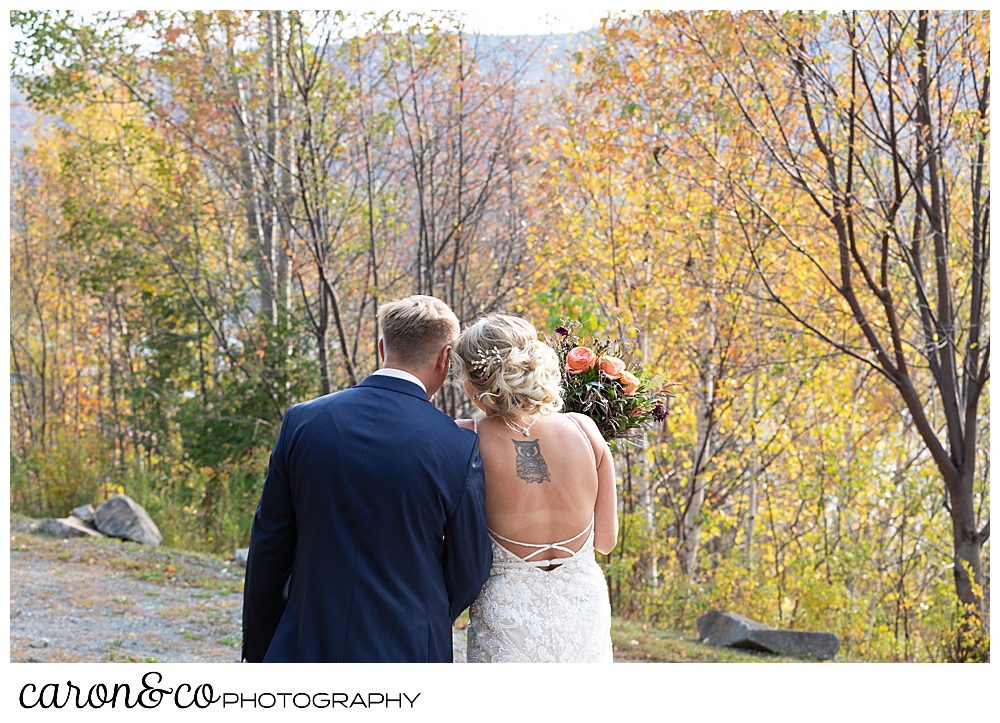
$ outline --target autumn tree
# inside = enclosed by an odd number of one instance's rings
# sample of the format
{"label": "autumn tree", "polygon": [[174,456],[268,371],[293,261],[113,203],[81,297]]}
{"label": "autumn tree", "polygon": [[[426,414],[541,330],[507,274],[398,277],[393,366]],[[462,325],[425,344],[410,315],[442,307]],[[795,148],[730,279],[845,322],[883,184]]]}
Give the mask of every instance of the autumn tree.
{"label": "autumn tree", "polygon": [[[680,388],[670,419],[651,434],[643,449],[621,450],[624,510],[628,514],[618,555],[631,545],[630,533],[642,527],[642,565],[647,585],[657,587],[663,568],[678,567],[683,578],[674,589],[682,596],[697,571],[703,536],[713,534],[706,508],[722,503],[743,479],[757,450],[751,439],[755,421],[744,398],[745,381],[762,365],[760,349],[750,342],[760,321],[753,316],[752,265],[748,254],[732,244],[731,219],[720,212],[721,184],[716,175],[699,173],[705,165],[698,143],[713,142],[716,157],[737,165],[743,162],[739,143],[726,138],[724,122],[714,115],[713,100],[680,85],[691,79],[672,76],[668,65],[660,65],[662,51],[646,45],[630,22],[606,23],[591,47],[578,47],[571,66],[576,74],[573,88],[559,95],[552,115],[536,131],[535,155],[542,169],[537,193],[545,202],[531,237],[542,245],[536,292],[548,304],[549,325],[563,315],[584,319],[591,328],[634,339],[636,356],[652,372],[667,374]],[[656,107],[664,93],[675,93],[677,106],[690,111],[689,127],[707,131],[693,140],[678,128],[667,145],[661,135],[666,124]],[[654,551],[660,516],[668,518],[669,552]]]}
{"label": "autumn tree", "polygon": [[[989,227],[988,156],[989,125],[988,16],[982,14],[922,12],[846,13],[834,16],[755,14],[736,22],[695,15],[678,16],[674,31],[709,59],[737,113],[759,137],[759,152],[775,164],[797,201],[794,209],[775,203],[775,189],[757,183],[753,174],[731,175],[729,182],[768,300],[831,347],[871,367],[894,386],[940,473],[952,522],[956,592],[962,603],[982,611],[984,585],[980,549],[989,537],[989,522],[977,500],[985,454],[978,446],[989,373],[988,299]],[[777,249],[794,254],[804,268],[822,280],[811,294],[798,295],[794,276],[777,273],[771,260]]]}
{"label": "autumn tree", "polygon": [[[85,18],[65,12],[29,11],[11,16],[21,32],[13,76],[35,110],[58,118],[55,161],[46,169],[47,218],[24,213],[17,263],[31,268],[18,295],[17,336],[12,338],[13,361],[41,370],[24,376],[13,404],[27,449],[39,440],[32,428],[51,430],[52,383],[63,385],[72,371],[57,365],[48,340],[56,304],[44,287],[65,282],[107,311],[98,338],[107,352],[98,368],[112,413],[100,433],[114,438],[117,476],[123,480],[149,459],[163,480],[197,473],[203,481],[256,458],[291,403],[355,383],[378,366],[376,309],[380,300],[422,291],[448,299],[465,320],[502,305],[524,271],[523,204],[519,196],[521,122],[519,88],[527,48],[481,42],[450,15],[353,15],[330,12],[103,12]],[[222,499],[207,482],[202,505],[184,504],[209,519]],[[466,395],[448,388],[435,401],[455,414]],[[27,180],[36,169],[29,154],[18,157]],[[61,230],[38,240],[42,226]]]}

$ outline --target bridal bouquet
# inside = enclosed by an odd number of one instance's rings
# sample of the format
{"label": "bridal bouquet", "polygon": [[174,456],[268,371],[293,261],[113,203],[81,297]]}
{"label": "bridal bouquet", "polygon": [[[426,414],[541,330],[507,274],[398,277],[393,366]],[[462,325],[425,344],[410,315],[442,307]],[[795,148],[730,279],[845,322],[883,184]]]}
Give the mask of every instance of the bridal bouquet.
{"label": "bridal bouquet", "polygon": [[557,352],[562,367],[563,411],[583,413],[593,419],[606,440],[634,441],[642,436],[643,430],[666,418],[668,394],[650,387],[659,380],[647,379],[637,365],[627,363],[625,359],[631,359],[631,350],[627,343],[612,337],[591,340],[587,345],[579,335],[580,323],[568,321],[566,326],[556,327],[555,334],[547,339],[548,344]]}

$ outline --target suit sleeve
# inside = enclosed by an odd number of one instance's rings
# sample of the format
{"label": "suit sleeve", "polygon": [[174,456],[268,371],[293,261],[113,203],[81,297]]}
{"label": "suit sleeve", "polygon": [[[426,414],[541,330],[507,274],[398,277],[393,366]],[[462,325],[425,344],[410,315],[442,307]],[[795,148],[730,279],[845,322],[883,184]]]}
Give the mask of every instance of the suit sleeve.
{"label": "suit sleeve", "polygon": [[288,439],[290,435],[291,408],[286,414],[276,443],[271,454],[261,497],[252,523],[244,589],[243,626],[243,658],[248,662],[262,662],[270,644],[286,605],[284,589],[290,574],[295,555],[296,535],[296,521],[287,471]]}
{"label": "suit sleeve", "polygon": [[445,534],[444,570],[449,599],[450,616],[453,620],[475,600],[488,577],[493,558],[486,522],[485,501],[485,482],[482,458],[479,452],[477,439],[468,465],[463,490],[455,509],[448,518]]}

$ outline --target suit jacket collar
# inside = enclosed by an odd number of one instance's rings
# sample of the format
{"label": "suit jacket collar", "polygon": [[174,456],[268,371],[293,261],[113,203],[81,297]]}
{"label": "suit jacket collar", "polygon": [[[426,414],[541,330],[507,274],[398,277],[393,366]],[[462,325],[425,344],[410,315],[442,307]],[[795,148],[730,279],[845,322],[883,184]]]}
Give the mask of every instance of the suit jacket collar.
{"label": "suit jacket collar", "polygon": [[425,392],[417,385],[412,382],[395,377],[384,375],[370,375],[360,382],[357,386],[362,387],[374,387],[396,392],[407,394],[429,403],[429,400]]}

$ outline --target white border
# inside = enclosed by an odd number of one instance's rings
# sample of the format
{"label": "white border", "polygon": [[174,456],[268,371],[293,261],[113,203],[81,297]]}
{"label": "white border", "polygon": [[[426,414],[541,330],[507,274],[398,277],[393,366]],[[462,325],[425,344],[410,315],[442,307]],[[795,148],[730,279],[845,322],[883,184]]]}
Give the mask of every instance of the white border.
{"label": "white border", "polygon": [[[622,720],[691,721],[842,721],[848,719],[912,722],[981,719],[995,707],[996,683],[991,665],[873,664],[673,664],[594,666],[510,666],[326,665],[284,666],[48,664],[5,664],[0,709],[13,714],[8,720],[53,719],[105,720],[123,718],[178,720],[179,712],[168,698],[155,709],[63,709],[59,711],[22,710],[17,703],[22,686],[71,681],[85,691],[93,684],[122,682],[139,689],[141,676],[150,670],[162,673],[164,686],[210,683],[216,691],[249,695],[266,692],[421,694],[410,710],[354,708],[264,710],[216,703],[205,710],[190,708],[187,713],[204,719],[221,716],[228,719],[299,720],[349,716],[356,719],[562,721]],[[553,32],[585,31],[609,4],[588,2],[538,3],[509,2],[485,11],[480,3],[451,1],[448,7],[469,12],[469,24],[485,32],[518,32],[523,19],[548,15],[554,18]],[[427,2],[376,2],[338,6],[347,10],[427,10]],[[9,274],[9,165],[5,172],[7,249],[2,261]],[[9,355],[4,355],[3,394],[9,400]],[[9,296],[0,313],[9,336]],[[81,10],[98,9],[90,3],[67,3],[63,7]],[[9,460],[9,414],[2,419]],[[7,24],[8,74],[13,32]],[[9,556],[2,584],[9,594]],[[798,9],[793,4],[771,3],[773,9]],[[968,3],[970,9],[990,9],[990,3]],[[205,5],[180,3],[173,7],[199,9]],[[3,636],[9,651],[9,613]],[[740,9],[739,5],[723,3],[717,9]],[[302,9],[331,6],[298,3]],[[890,2],[882,7],[909,7]],[[9,466],[5,475],[9,498]],[[9,158],[9,134],[4,144]],[[254,9],[253,4],[230,6]],[[3,523],[9,534],[9,516]],[[9,118],[9,102],[3,107]]]}

